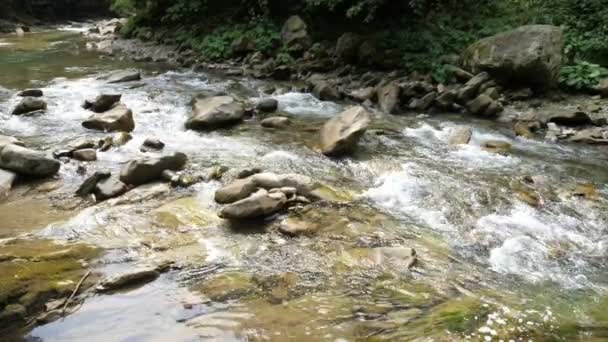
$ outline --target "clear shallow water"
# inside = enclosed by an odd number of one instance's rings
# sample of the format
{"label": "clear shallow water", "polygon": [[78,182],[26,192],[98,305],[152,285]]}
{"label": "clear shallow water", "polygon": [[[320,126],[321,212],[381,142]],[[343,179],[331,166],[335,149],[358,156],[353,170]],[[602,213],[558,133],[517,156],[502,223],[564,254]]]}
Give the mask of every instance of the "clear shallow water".
{"label": "clear shallow water", "polygon": [[[318,101],[309,94],[291,93],[275,96],[280,102],[279,111],[293,120],[292,128],[281,132],[261,129],[255,118],[229,131],[199,133],[183,129],[192,96],[200,91],[233,91],[236,81],[254,95],[263,82],[225,78],[188,71],[170,71],[143,65],[101,59],[93,53],[73,53],[84,44],[78,34],[52,32],[32,35],[20,41],[10,36],[0,40],[12,44],[1,46],[0,86],[10,89],[0,103],[0,134],[16,135],[32,145],[51,152],[80,137],[102,138],[107,135],[84,130],[80,123],[90,114],[80,107],[83,100],[102,92],[121,92],[125,104],[135,112],[136,129],[129,144],[99,154],[99,161],[87,164],[88,170],[119,170],[123,162],[145,155],[138,150],[145,137],[156,137],[166,143],[166,151],[181,151],[189,155],[191,171],[215,165],[234,167],[260,166],[268,171],[304,173],[350,196],[351,204],[316,208],[323,230],[313,238],[289,239],[266,227],[232,227],[216,218],[213,192],[221,185],[217,182],[203,183],[186,190],[151,189],[158,195],[145,197],[149,187],[129,192],[145,199],[123,204],[106,203],[73,211],[30,227],[38,236],[89,243],[108,250],[98,269],[105,272],[139,263],[173,261],[184,267],[146,286],[127,293],[90,298],[73,316],[35,329],[30,335],[47,341],[108,340],[143,341],[216,339],[221,340],[364,340],[369,339],[408,340],[426,336],[454,339],[512,336],[550,340],[551,334],[563,335],[573,320],[587,336],[604,336],[606,329],[588,310],[602,303],[608,279],[602,260],[608,257],[607,162],[596,147],[555,145],[516,138],[502,126],[459,118],[376,117],[374,126],[396,132],[385,136],[367,136],[353,159],[331,161],[313,150],[321,123],[341,110],[345,104]],[[17,101],[17,88],[41,86],[50,109],[37,117],[15,117],[8,114]],[[106,71],[135,66],[144,69],[143,86],[131,90],[129,85],[108,85],[98,78]],[[65,200],[82,180],[74,162],[62,167],[59,188],[49,194],[51,202]],[[523,176],[544,176],[537,188],[544,205],[534,208],[516,196]],[[474,133],[470,145],[454,147],[446,144],[451,131],[459,125],[472,126]],[[420,264],[411,272],[406,272],[403,259],[385,248],[416,248]],[[594,200],[574,198],[569,193],[578,184],[593,182],[599,192]],[[487,140],[507,141],[514,147],[505,156],[485,151],[480,146]],[[517,333],[485,326],[499,319],[505,320]],[[456,324],[443,316],[444,308],[463,319]],[[228,300],[217,295],[217,287],[228,289]]]}

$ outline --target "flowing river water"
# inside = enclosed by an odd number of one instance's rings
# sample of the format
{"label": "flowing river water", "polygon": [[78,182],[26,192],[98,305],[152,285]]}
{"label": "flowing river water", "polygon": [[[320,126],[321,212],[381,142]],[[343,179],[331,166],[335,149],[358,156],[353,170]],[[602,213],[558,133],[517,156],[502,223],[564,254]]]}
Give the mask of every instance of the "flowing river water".
{"label": "flowing river water", "polygon": [[[16,185],[7,199],[0,203],[0,256],[11,253],[22,258],[0,258],[0,309],[10,299],[24,304],[42,288],[73,288],[86,269],[105,276],[143,265],[170,263],[176,266],[151,283],[122,292],[90,295],[66,318],[20,329],[6,337],[34,341],[453,341],[536,341],[569,340],[603,341],[608,339],[608,201],[608,161],[606,149],[583,145],[558,145],[515,137],[505,125],[456,115],[388,116],[378,114],[353,158],[331,160],[314,151],[318,126],[346,107],[345,103],[322,102],[305,93],[289,92],[274,96],[279,102],[279,112],[290,117],[294,124],[283,130],[262,129],[256,117],[230,130],[204,133],[184,130],[192,96],[203,91],[222,91],[254,100],[263,95],[259,89],[269,86],[267,82],[105,58],[86,50],[83,36],[73,28],[28,34],[25,38],[0,35],[0,134],[16,136],[32,147],[51,152],[79,138],[102,138],[108,134],[84,130],[80,123],[91,114],[80,107],[84,99],[102,92],[123,93],[123,102],[134,111],[136,126],[130,143],[98,154],[99,160],[85,165],[89,174],[96,170],[118,170],[126,161],[145,155],[138,149],[146,137],[156,137],[166,144],[165,152],[179,151],[188,154],[190,171],[222,165],[234,169],[254,166],[278,173],[301,173],[327,185],[335,201],[312,206],[303,217],[322,226],[317,235],[292,238],[277,233],[273,222],[231,225],[217,218],[213,194],[222,184],[216,181],[199,183],[187,189],[172,189],[160,183],[134,189],[117,200],[94,204],[77,201],[73,194],[84,178],[75,161],[64,164],[54,180]],[[29,117],[9,115],[18,100],[17,90],[34,87],[42,89],[49,108],[45,114]],[[136,84],[108,84],[98,77],[111,71],[135,67],[143,71],[144,79]],[[449,134],[462,124],[473,128],[473,141],[467,146],[448,146]],[[480,148],[488,140],[509,141],[511,152],[499,155]],[[541,205],[532,206],[524,200],[531,190],[541,198]],[[50,254],[68,250],[61,258],[31,256],[32,251]],[[419,262],[408,270],[410,247],[415,249]],[[589,196],[574,196],[583,188]]]}

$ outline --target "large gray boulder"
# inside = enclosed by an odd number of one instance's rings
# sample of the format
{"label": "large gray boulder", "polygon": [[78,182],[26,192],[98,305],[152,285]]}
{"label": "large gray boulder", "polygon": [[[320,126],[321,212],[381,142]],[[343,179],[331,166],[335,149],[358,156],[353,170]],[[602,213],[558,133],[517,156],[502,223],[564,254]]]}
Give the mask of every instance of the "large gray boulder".
{"label": "large gray boulder", "polygon": [[321,130],[321,150],[323,154],[334,156],[346,154],[352,152],[370,124],[370,115],[363,107],[357,106],[350,108],[328,121]]}
{"label": "large gray boulder", "polygon": [[201,99],[197,98],[194,103],[192,115],[186,123],[186,128],[198,130],[210,130],[227,127],[240,123],[244,118],[245,112],[244,105],[231,96],[217,96]]}
{"label": "large gray boulder", "polygon": [[94,114],[81,124],[86,128],[109,132],[114,131],[130,132],[134,130],[135,124],[132,111],[123,104],[120,104],[105,112]]}
{"label": "large gray boulder", "polygon": [[298,15],[292,16],[284,23],[281,34],[282,40],[284,44],[289,50],[294,51],[299,51],[299,52],[307,50],[312,46],[312,40],[307,31],[307,25]]}
{"label": "large gray boulder", "polygon": [[44,153],[28,149],[17,145],[10,144],[0,148],[0,168],[15,172],[21,175],[40,178],[53,176],[60,170],[60,163],[56,160],[46,157]]}
{"label": "large gray boulder", "polygon": [[47,109],[47,105],[45,101],[37,98],[31,97],[25,97],[20,103],[16,105],[12,112],[13,115],[21,115],[28,114],[33,112],[45,110]]}
{"label": "large gray boulder", "polygon": [[277,192],[269,193],[267,190],[261,189],[255,193],[248,197],[228,205],[221,210],[219,214],[220,218],[237,220],[244,219],[257,218],[271,215],[285,208],[287,201],[286,195],[282,192]]}
{"label": "large gray boulder", "polygon": [[168,170],[176,171],[183,169],[187,161],[187,155],[177,152],[172,154],[158,157],[148,157],[131,161],[122,168],[120,175],[120,180],[124,183],[137,186],[155,181],[161,179],[163,171]]}
{"label": "large gray boulder", "polygon": [[524,85],[539,89],[551,88],[557,85],[562,61],[562,52],[564,41],[562,31],[559,27],[547,25],[529,25],[495,35],[478,41],[467,48],[462,57],[464,67],[475,73],[486,71],[494,78],[507,84]]}

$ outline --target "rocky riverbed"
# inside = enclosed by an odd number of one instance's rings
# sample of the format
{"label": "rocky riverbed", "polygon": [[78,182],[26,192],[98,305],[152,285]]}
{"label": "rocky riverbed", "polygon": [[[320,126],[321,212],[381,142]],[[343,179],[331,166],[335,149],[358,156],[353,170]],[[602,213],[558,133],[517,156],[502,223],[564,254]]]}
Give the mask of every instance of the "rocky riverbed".
{"label": "rocky riverbed", "polygon": [[605,259],[608,255],[606,166],[605,146],[567,141],[585,129],[601,129],[608,112],[608,101],[587,96],[531,99],[525,94],[504,92],[494,99],[485,75],[476,75],[452,91],[492,102],[480,106],[486,114],[493,102],[501,105],[500,118],[515,118],[514,124],[451,110],[436,110],[442,103],[436,96],[424,106],[429,91],[424,80],[417,80],[411,113],[400,115],[412,102],[392,101],[395,86],[404,89],[399,76],[382,87],[385,100],[321,94],[350,93],[334,75],[287,81],[253,78],[246,72],[225,72],[161,65],[143,57],[134,62],[118,52],[102,53],[81,32],[91,31],[86,24],[24,35],[0,35],[0,162],[5,174],[0,203],[0,328],[8,339],[53,341],[162,340],[284,341],[471,340],[601,340],[608,337]]}

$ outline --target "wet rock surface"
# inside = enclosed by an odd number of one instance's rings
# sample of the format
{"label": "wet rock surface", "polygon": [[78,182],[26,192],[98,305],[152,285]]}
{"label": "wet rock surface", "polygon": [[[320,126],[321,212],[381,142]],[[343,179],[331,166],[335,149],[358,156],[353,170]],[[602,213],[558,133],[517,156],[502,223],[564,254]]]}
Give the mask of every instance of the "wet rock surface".
{"label": "wet rock surface", "polygon": [[60,170],[60,163],[53,159],[46,157],[44,153],[32,150],[16,145],[8,144],[0,148],[0,168],[12,171],[25,176],[36,177],[49,177],[54,175]]}
{"label": "wet rock surface", "polygon": [[82,126],[88,129],[93,129],[108,132],[118,131],[129,132],[133,131],[135,127],[135,123],[133,117],[133,112],[123,104],[120,104],[105,112],[93,114],[91,117],[83,122]]}
{"label": "wet rock surface", "polygon": [[324,125],[321,131],[321,149],[324,154],[329,155],[342,155],[352,152],[355,148],[359,140],[368,128],[370,121],[370,115],[363,107],[352,107],[329,121]]}
{"label": "wet rock surface", "polygon": [[231,96],[219,96],[202,99],[195,99],[192,116],[186,123],[186,127],[190,129],[203,130],[210,130],[232,126],[241,122],[245,117],[244,106]]}
{"label": "wet rock surface", "polygon": [[37,98],[31,97],[25,97],[20,103],[16,105],[12,112],[13,115],[24,115],[28,114],[30,115],[35,112],[47,110],[47,103],[43,100]]}

